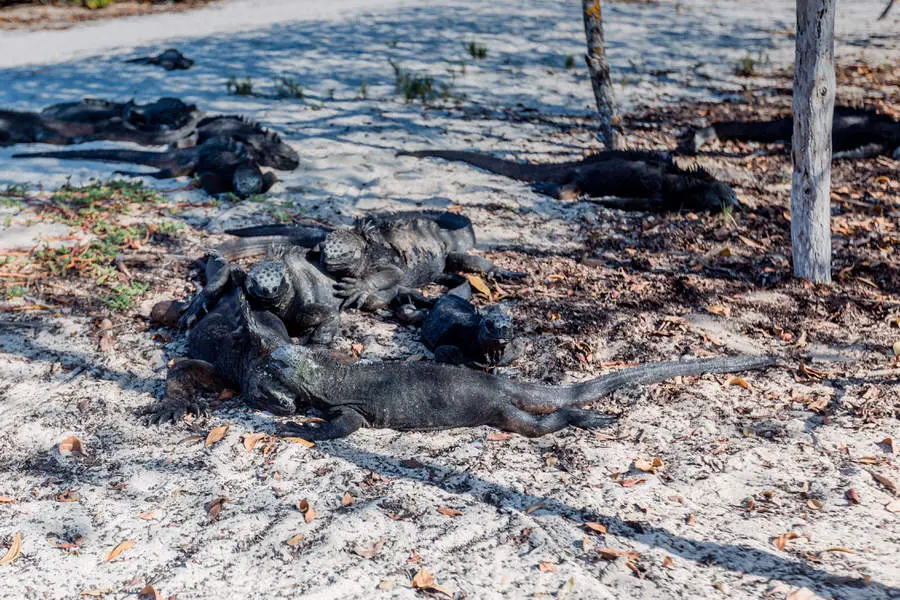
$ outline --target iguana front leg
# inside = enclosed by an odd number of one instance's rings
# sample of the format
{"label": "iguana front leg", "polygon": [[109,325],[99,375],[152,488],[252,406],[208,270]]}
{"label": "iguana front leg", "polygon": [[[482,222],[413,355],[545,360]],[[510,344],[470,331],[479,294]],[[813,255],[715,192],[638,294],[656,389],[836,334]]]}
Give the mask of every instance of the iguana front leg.
{"label": "iguana front leg", "polygon": [[317,441],[328,440],[346,437],[365,425],[365,421],[362,415],[353,409],[340,407],[332,410],[328,415],[328,420],[324,423],[302,423],[290,422],[279,424],[276,429],[276,435],[280,437],[299,437],[308,441]]}
{"label": "iguana front leg", "polygon": [[499,281],[508,280],[515,280],[524,278],[526,273],[504,269],[497,266],[489,260],[484,258],[464,253],[454,253],[447,254],[446,265],[446,271],[453,271],[475,273],[482,273]]}
{"label": "iguana front leg", "polygon": [[225,263],[194,297],[179,320],[179,326],[186,329],[191,327],[220,300],[222,296],[236,286],[241,286],[246,276],[243,270],[237,265]]}
{"label": "iguana front leg", "polygon": [[175,363],[167,373],[165,398],[140,410],[138,414],[145,417],[148,425],[180,421],[188,412],[199,416],[208,412],[205,403],[195,397],[195,391],[218,392],[227,387],[227,382],[216,374],[213,365],[202,360],[186,359]]}
{"label": "iguana front leg", "polygon": [[376,304],[381,304],[387,295],[392,297],[396,295],[394,288],[398,288],[403,276],[403,272],[398,266],[387,267],[361,278],[346,277],[334,285],[335,295],[344,298],[340,306],[341,309],[357,306],[361,308],[367,304],[370,309],[374,300],[370,300],[370,296],[376,295],[381,296]]}

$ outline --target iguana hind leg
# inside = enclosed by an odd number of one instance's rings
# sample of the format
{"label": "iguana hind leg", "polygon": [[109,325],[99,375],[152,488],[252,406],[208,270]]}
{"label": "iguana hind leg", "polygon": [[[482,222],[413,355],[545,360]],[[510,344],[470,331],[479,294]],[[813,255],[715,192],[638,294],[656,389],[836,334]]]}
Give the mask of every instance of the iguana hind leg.
{"label": "iguana hind leg", "polygon": [[507,270],[499,267],[489,260],[484,258],[464,253],[451,252],[447,255],[446,264],[447,271],[453,271],[473,273],[481,273],[498,280],[513,280],[525,278],[526,274],[522,272]]}
{"label": "iguana hind leg", "polygon": [[304,305],[299,312],[286,320],[291,335],[297,337],[305,333],[311,332],[305,344],[322,345],[330,345],[334,338],[340,332],[340,317],[339,312],[336,308],[323,304],[313,304]]}
{"label": "iguana hind leg", "polygon": [[324,423],[303,423],[289,422],[279,424],[276,429],[276,434],[280,437],[299,437],[308,441],[318,441],[336,439],[346,437],[361,428],[365,423],[363,416],[359,413],[349,408],[337,408],[328,415],[329,419]]}
{"label": "iguana hind leg", "polygon": [[200,360],[186,359],[177,362],[169,369],[166,381],[166,394],[163,399],[140,410],[138,415],[146,417],[147,425],[176,422],[189,413],[200,416],[208,412],[205,404],[194,395],[197,390],[208,392],[219,392],[227,387],[226,381],[217,375],[212,364]]}
{"label": "iguana hind leg", "polygon": [[593,411],[570,407],[561,408],[549,414],[537,415],[521,410],[512,405],[508,405],[503,408],[495,421],[490,424],[501,429],[523,435],[527,437],[537,437],[558,431],[569,426],[591,429],[609,426],[615,421],[615,417]]}

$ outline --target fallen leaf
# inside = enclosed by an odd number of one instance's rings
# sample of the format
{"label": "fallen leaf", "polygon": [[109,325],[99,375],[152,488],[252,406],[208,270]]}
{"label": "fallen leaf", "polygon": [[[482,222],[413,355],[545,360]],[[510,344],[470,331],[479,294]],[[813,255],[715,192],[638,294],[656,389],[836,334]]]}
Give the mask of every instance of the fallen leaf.
{"label": "fallen leaf", "polygon": [[187,445],[192,445],[200,442],[204,440],[204,436],[195,434],[184,437],[179,443]]}
{"label": "fallen leaf", "polygon": [[887,502],[884,507],[888,512],[895,513],[900,513],[900,500],[895,500]]}
{"label": "fallen leaf", "polygon": [[690,514],[686,517],[685,521],[688,526],[695,526],[696,522],[695,516],[694,514]]}
{"label": "fallen leaf", "polygon": [[131,548],[136,544],[135,540],[127,540],[122,542],[113,549],[105,558],[105,562],[109,562],[113,560],[119,556],[123,552]]}
{"label": "fallen leaf", "polygon": [[850,488],[845,492],[845,496],[850,504],[860,504],[860,499],[858,494],[855,489]]}
{"label": "fallen leaf", "polygon": [[650,461],[640,458],[634,460],[634,467],[640,471],[652,473],[656,473],[657,469],[663,467],[663,461],[658,456]]}
{"label": "fallen leaf", "polygon": [[897,455],[898,451],[898,448],[894,441],[892,437],[887,437],[877,443],[880,445],[885,446],[888,452],[893,455]]}
{"label": "fallen leaf", "polygon": [[632,552],[607,547],[599,548],[596,550],[604,560],[614,560],[624,556],[628,557],[629,561],[637,558],[641,555],[636,552]]}
{"label": "fallen leaf", "polygon": [[674,568],[674,562],[670,555],[669,557],[668,555],[663,559],[662,563],[662,567],[671,569]]}
{"label": "fallen leaf", "polygon": [[639,484],[644,483],[647,479],[639,478],[629,479],[619,480],[618,482],[621,486],[626,487],[632,487]]}
{"label": "fallen leaf", "polygon": [[298,502],[296,506],[299,511],[304,515],[305,522],[308,523],[312,521],[317,515],[317,514],[312,508],[310,504],[307,499],[303,499]]}
{"label": "fallen leaf", "polygon": [[593,522],[586,522],[582,524],[586,528],[594,532],[604,535],[608,533],[607,527],[599,523]]}
{"label": "fallen leaf", "polygon": [[447,507],[438,507],[437,512],[449,517],[455,517],[463,515],[465,512],[461,511]]}
{"label": "fallen leaf", "polygon": [[844,553],[855,554],[856,552],[850,549],[842,547],[832,547],[823,550],[819,553],[832,552],[840,552]]}
{"label": "fallen leaf", "polygon": [[823,503],[816,499],[810,499],[807,503],[808,508],[815,511],[820,511],[823,507]]}
{"label": "fallen leaf", "polygon": [[163,598],[157,591],[154,587],[148,584],[138,593],[138,600],[163,600]]}
{"label": "fallen leaf", "polygon": [[269,436],[267,433],[252,433],[244,436],[242,440],[244,447],[247,452],[250,452],[255,449],[256,445],[262,440]]}
{"label": "fallen leaf", "polygon": [[465,276],[469,282],[472,288],[489,299],[491,299],[492,295],[490,288],[480,276],[473,274],[466,274]]}
{"label": "fallen leaf", "polygon": [[887,477],[876,472],[872,470],[869,470],[870,475],[880,484],[895,495],[895,496],[900,495],[900,489],[895,482]]}
{"label": "fallen leaf", "polygon": [[856,459],[856,462],[863,464],[867,464],[874,465],[879,463],[879,459],[873,456],[863,456]]}
{"label": "fallen leaf", "polygon": [[538,502],[528,507],[524,510],[524,514],[530,514],[541,508],[545,506],[545,502]]}
{"label": "fallen leaf", "polygon": [[726,317],[730,317],[731,312],[729,307],[724,305],[710,305],[712,306],[707,306],[705,310],[710,313],[719,316]]}
{"label": "fallen leaf", "polygon": [[93,588],[80,592],[80,596],[102,597],[104,595],[112,593],[112,590],[108,589]]}
{"label": "fallen leaf", "polygon": [[816,597],[815,593],[807,588],[803,587],[792,592],[786,596],[786,600],[810,600]]}
{"label": "fallen leaf", "polygon": [[204,506],[210,522],[211,523],[217,520],[223,507],[225,502],[229,502],[231,500],[226,497],[219,497],[208,502]]}
{"label": "fallen leaf", "polygon": [[752,385],[745,380],[736,376],[732,376],[727,379],[726,385],[736,385],[746,389],[750,391],[754,391]]}
{"label": "fallen leaf", "polygon": [[305,535],[299,533],[286,540],[285,543],[293,548],[298,547],[303,540]]}
{"label": "fallen leaf", "polygon": [[492,442],[501,441],[505,441],[513,438],[515,435],[511,433],[505,432],[499,432],[497,433],[492,433],[487,435],[485,439]]}
{"label": "fallen leaf", "polygon": [[0,566],[10,564],[20,556],[21,550],[21,532],[17,531],[13,536],[11,544],[4,556],[0,560]]}
{"label": "fallen leaf", "polygon": [[68,490],[62,493],[61,493],[56,496],[56,500],[59,502],[65,503],[78,502],[81,498],[80,494],[74,490]]}
{"label": "fallen leaf", "polygon": [[299,444],[308,448],[312,448],[315,444],[315,443],[304,439],[299,437],[295,437],[291,436],[292,437],[286,437],[280,438],[286,441]]}
{"label": "fallen leaf", "polygon": [[828,407],[830,403],[829,397],[822,397],[807,403],[806,408],[811,411],[819,413],[824,413]]}
{"label": "fallen leaf", "polygon": [[355,504],[355,499],[347,492],[345,492],[342,497],[341,504],[343,506],[349,506]]}
{"label": "fallen leaf", "polygon": [[900,356],[900,340],[899,340],[893,344],[892,348],[895,356]]}
{"label": "fallen leaf", "polygon": [[447,589],[437,585],[435,583],[432,575],[423,567],[415,575],[411,581],[412,588],[428,591],[436,591],[452,598],[452,593]]}
{"label": "fallen leaf", "polygon": [[7,503],[14,503],[18,501],[14,498],[5,496],[0,496],[0,504]]}
{"label": "fallen leaf", "polygon": [[221,401],[228,400],[234,398],[235,394],[234,390],[228,388],[224,388],[220,393],[217,399]]}
{"label": "fallen leaf", "polygon": [[367,545],[358,545],[353,548],[353,552],[359,556],[366,559],[370,559],[379,553],[384,544],[384,539],[379,539]]}
{"label": "fallen leaf", "polygon": [[545,562],[540,562],[538,565],[540,572],[556,572],[557,570],[555,563]]}
{"label": "fallen leaf", "polygon": [[60,454],[71,453],[77,453],[86,457],[88,454],[81,440],[77,437],[73,435],[66,438],[59,443],[58,450]]}
{"label": "fallen leaf", "polygon": [[143,520],[150,520],[155,519],[155,516],[154,511],[151,511],[143,513],[140,514],[135,517]]}
{"label": "fallen leaf", "polygon": [[222,440],[224,437],[230,425],[222,425],[224,426],[219,426],[212,429],[207,436],[205,442],[205,446],[208,447]]}
{"label": "fallen leaf", "polygon": [[357,343],[351,343],[351,351],[353,352],[354,358],[358,360],[364,351],[365,348],[363,344]]}
{"label": "fallen leaf", "polygon": [[778,550],[784,551],[786,546],[787,542],[800,536],[795,532],[788,532],[772,539],[773,544]]}

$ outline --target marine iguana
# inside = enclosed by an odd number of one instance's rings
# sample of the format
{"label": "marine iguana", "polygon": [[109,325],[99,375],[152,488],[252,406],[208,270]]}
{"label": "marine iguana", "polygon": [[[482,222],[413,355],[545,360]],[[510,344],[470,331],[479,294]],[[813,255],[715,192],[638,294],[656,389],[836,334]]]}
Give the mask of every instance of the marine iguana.
{"label": "marine iguana", "polygon": [[299,157],[296,151],[282,140],[278,134],[263,127],[259,124],[239,116],[222,115],[207,117],[200,121],[197,127],[197,143],[201,144],[213,137],[227,137],[237,140],[246,146],[259,165],[287,171],[295,170],[299,165]]}
{"label": "marine iguana", "polygon": [[204,144],[162,152],[150,152],[119,149],[102,149],[42,152],[14,154],[12,158],[46,158],[86,160],[109,162],[127,162],[159,168],[155,173],[119,172],[130,176],[149,176],[163,179],[185,176],[197,177],[201,188],[211,194],[233,193],[242,198],[265,192],[278,180],[272,172],[263,173],[244,145],[229,138],[210,138]]}
{"label": "marine iguana", "polygon": [[[438,214],[419,213],[372,217],[361,220],[353,229],[340,229],[330,232],[319,246],[319,260],[324,269],[340,281],[335,285],[336,293],[344,299],[340,308],[363,307],[372,309],[384,307],[400,294],[433,283],[447,283],[454,287],[461,282],[453,273],[464,272],[485,273],[497,279],[520,279],[526,274],[498,268],[489,260],[465,253],[475,242],[471,221],[462,215],[447,212]],[[238,236],[275,235],[280,231],[289,232],[291,226],[270,225],[228,232]]]}
{"label": "marine iguana", "polygon": [[43,118],[38,114],[31,112],[0,110],[0,146],[7,146],[22,143],[42,143],[58,145],[66,145],[89,140],[93,132],[93,128],[86,124],[70,123]]}
{"label": "marine iguana", "polygon": [[85,98],[79,101],[52,105],[41,111],[40,117],[49,121],[90,125],[90,133],[86,137],[92,140],[99,140],[133,142],[144,145],[160,145],[181,143],[195,133],[203,115],[195,105],[187,104],[176,98],[162,98],[146,104],[137,104],[133,100],[123,103],[91,98]]}
{"label": "marine iguana", "polygon": [[480,311],[471,302],[471,286],[467,282],[430,303],[430,308],[419,308],[424,298],[401,305],[394,312],[403,323],[422,325],[420,335],[423,342],[434,354],[435,361],[450,364],[475,364],[481,366],[506,366],[523,354],[524,348],[521,340],[514,339],[512,317],[496,305]]}
{"label": "marine iguana", "polygon": [[423,363],[419,361],[342,365],[317,350],[291,343],[283,324],[269,312],[252,310],[240,290],[235,288],[189,334],[190,359],[176,363],[167,376],[167,398],[141,411],[153,422],[161,422],[203,407],[190,391],[198,386],[213,392],[227,384],[241,390],[242,399],[251,406],[280,415],[290,415],[312,408],[325,412],[326,421],[320,424],[288,422],[277,427],[277,434],[315,441],[345,437],[362,427],[424,431],[487,425],[531,437],[552,433],[568,426],[595,428],[609,425],[615,417],[580,408],[626,385],[649,384],[676,377],[760,369],[776,364],[773,357],[716,358],[652,364],[622,370],[580,384],[556,386],[513,381],[506,378],[456,366]]}
{"label": "marine iguana", "polygon": [[[865,158],[882,154],[891,155],[900,160],[900,122],[887,115],[878,114],[874,110],[836,107],[834,111],[832,130],[832,144],[833,158]],[[768,143],[783,142],[790,145],[793,133],[792,115],[769,121],[723,121],[695,131],[689,130],[682,137],[679,143],[679,150],[686,153],[695,154],[706,144],[715,139],[727,139]]]}
{"label": "marine iguana", "polygon": [[612,151],[595,153],[579,161],[547,164],[522,163],[501,159],[479,152],[439,150],[398,152],[399,156],[431,157],[464,162],[496,174],[531,183],[536,190],[563,199],[571,199],[588,195],[594,203],[612,208],[659,212],[683,209],[715,211],[738,204],[734,191],[726,184],[717,180],[703,169],[683,169],[675,164],[670,156],[657,152],[635,151]]}
{"label": "marine iguana", "polygon": [[174,48],[169,48],[161,53],[153,56],[133,58],[125,61],[127,63],[156,65],[163,67],[166,71],[179,70],[186,70],[193,66],[194,61],[185,57],[181,52]]}

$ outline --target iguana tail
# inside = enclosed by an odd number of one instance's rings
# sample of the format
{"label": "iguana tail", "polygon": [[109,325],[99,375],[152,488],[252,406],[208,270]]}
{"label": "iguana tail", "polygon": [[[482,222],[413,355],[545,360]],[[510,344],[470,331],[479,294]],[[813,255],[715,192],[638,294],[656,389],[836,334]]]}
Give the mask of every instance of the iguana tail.
{"label": "iguana tail", "polygon": [[171,168],[174,163],[171,153],[165,152],[158,152],[136,151],[116,149],[94,149],[92,150],[55,151],[13,154],[12,158],[52,158],[66,160],[81,160],[136,164],[154,167],[161,169]]}
{"label": "iguana tail", "polygon": [[727,373],[760,369],[775,365],[778,361],[776,357],[766,356],[762,357],[740,356],[657,363],[628,368],[582,383],[565,386],[548,386],[509,381],[507,385],[515,405],[524,410],[537,413],[547,413],[563,407],[589,404],[625,386],[651,384],[681,376],[697,376],[710,373]]}
{"label": "iguana tail", "polygon": [[329,230],[308,227],[305,233],[298,232],[294,235],[273,235],[243,238],[225,242],[216,248],[217,253],[230,263],[236,260],[265,256],[270,250],[286,250],[297,247],[308,248],[313,248],[324,240]]}
{"label": "iguana tail", "polygon": [[522,181],[532,182],[545,180],[544,165],[535,165],[500,159],[484,153],[465,151],[439,150],[424,150],[422,151],[404,151],[398,152],[398,156],[410,156],[422,158],[430,157],[453,161],[464,162],[484,170]]}
{"label": "iguana tail", "polygon": [[266,236],[288,237],[293,239],[302,240],[308,240],[308,244],[301,241],[296,245],[303,245],[307,247],[313,247],[324,239],[324,236],[334,229],[324,226],[310,226],[294,224],[270,224],[234,229],[225,230],[225,233],[243,238]]}

